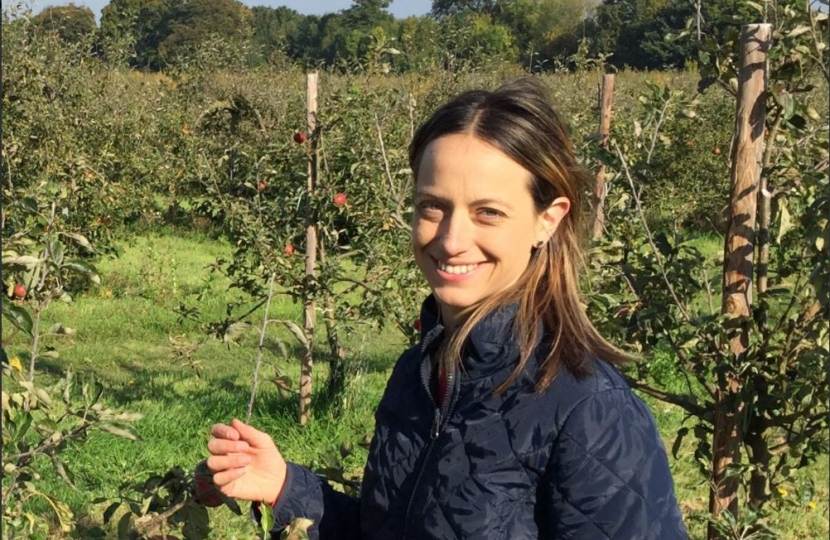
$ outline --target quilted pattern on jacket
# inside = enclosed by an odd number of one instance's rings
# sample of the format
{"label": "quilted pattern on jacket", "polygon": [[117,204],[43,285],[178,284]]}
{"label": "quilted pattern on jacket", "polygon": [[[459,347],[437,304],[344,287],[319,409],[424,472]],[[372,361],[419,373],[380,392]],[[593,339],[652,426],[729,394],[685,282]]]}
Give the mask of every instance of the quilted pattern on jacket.
{"label": "quilted pattern on jacket", "polygon": [[286,486],[274,510],[275,534],[295,517],[309,517],[315,524],[310,531],[312,539],[411,540],[616,539],[674,540],[688,538],[676,500],[666,454],[649,409],[629,388],[616,369],[597,358],[593,375],[580,381],[563,371],[543,393],[533,392],[534,361],[507,391],[497,396],[492,392],[511,372],[518,358],[518,347],[511,337],[514,308],[490,314],[472,331],[464,364],[448,393],[447,402],[437,407],[429,389],[430,355],[442,331],[434,316],[434,302],[429,298],[422,311],[423,343],[405,352],[397,362],[376,412],[376,429],[369,452],[359,501],[336,491],[325,481],[303,467],[290,463]]}

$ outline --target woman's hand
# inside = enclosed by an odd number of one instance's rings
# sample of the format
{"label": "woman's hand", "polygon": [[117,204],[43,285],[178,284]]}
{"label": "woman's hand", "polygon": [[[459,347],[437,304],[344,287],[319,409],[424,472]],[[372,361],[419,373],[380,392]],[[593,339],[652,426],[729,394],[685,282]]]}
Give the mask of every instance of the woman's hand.
{"label": "woman's hand", "polygon": [[213,476],[213,484],[226,496],[238,499],[253,501],[261,501],[271,504],[275,503],[281,493],[286,477],[286,463],[270,436],[234,418],[230,425],[216,424],[211,429],[212,438],[208,441],[208,449],[211,455],[207,460],[207,466]]}

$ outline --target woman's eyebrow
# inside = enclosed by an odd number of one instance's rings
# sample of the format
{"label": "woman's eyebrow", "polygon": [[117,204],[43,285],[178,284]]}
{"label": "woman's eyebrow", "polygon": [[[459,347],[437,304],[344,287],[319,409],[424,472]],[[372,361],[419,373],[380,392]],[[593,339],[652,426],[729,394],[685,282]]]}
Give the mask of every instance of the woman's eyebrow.
{"label": "woman's eyebrow", "polygon": [[[468,203],[472,206],[476,206],[492,204],[497,204],[505,207],[508,209],[513,210],[513,206],[501,199],[489,197],[478,199]],[[444,203],[453,203],[450,199],[436,194],[429,191],[419,190],[415,192],[415,198],[427,198]]]}
{"label": "woman's eyebrow", "polygon": [[503,200],[495,198],[482,198],[472,202],[471,205],[475,206],[496,204],[504,207],[509,210],[513,211],[513,207],[508,203]]}

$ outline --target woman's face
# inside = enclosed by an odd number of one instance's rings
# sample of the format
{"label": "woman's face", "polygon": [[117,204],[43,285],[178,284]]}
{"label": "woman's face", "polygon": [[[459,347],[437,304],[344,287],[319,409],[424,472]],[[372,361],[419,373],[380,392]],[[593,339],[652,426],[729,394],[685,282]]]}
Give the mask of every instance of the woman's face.
{"label": "woman's face", "polygon": [[548,209],[538,213],[530,193],[531,173],[499,150],[471,135],[453,134],[438,138],[428,145],[421,159],[416,185],[412,238],[415,259],[441,306],[443,321],[451,326],[457,322],[461,313],[488,297],[509,287],[517,281],[528,265],[533,245],[548,240],[570,208],[569,199],[558,197]]}

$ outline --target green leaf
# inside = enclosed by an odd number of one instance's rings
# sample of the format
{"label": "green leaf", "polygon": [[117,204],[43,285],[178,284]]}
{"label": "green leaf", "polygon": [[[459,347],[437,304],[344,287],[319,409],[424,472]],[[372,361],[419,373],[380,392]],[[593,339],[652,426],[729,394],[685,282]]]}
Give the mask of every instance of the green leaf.
{"label": "green leaf", "polygon": [[232,324],[228,326],[224,333],[223,337],[223,341],[227,343],[235,342],[251,327],[251,323],[240,321]]}
{"label": "green leaf", "polygon": [[103,520],[104,524],[108,524],[111,519],[118,508],[120,507],[121,503],[120,501],[116,501],[107,507],[103,514]]}
{"label": "green leaf", "polygon": [[8,319],[13,325],[31,337],[33,337],[33,323],[30,315],[25,308],[15,305],[8,301],[0,302],[2,305],[2,315]]}
{"label": "green leaf", "polygon": [[750,7],[751,7],[759,12],[762,16],[765,15],[764,10],[764,8],[759,4],[755,2],[751,1],[746,1],[745,4]]}
{"label": "green leaf", "polygon": [[95,267],[86,261],[75,259],[63,263],[62,268],[74,270],[88,277],[94,284],[100,284],[100,277]]}
{"label": "green leaf", "polygon": [[98,428],[113,435],[135,441],[140,441],[141,439],[135,432],[131,426],[120,426],[110,423],[104,423],[98,424]]}
{"label": "green leaf", "polygon": [[795,103],[793,97],[789,92],[783,90],[779,92],[772,91],[775,99],[775,100],[782,108],[784,120],[788,120],[793,116],[795,108]]}
{"label": "green leaf", "polygon": [[778,232],[776,238],[776,244],[780,244],[782,238],[793,226],[792,219],[787,206],[786,200],[782,199],[779,206],[779,214],[778,218],[779,223]]}
{"label": "green leaf", "polygon": [[118,536],[119,540],[130,540],[131,525],[131,521],[132,515],[130,512],[126,512],[119,521],[118,526]]}
{"label": "green leaf", "polygon": [[223,503],[237,515],[242,515],[242,511],[238,504],[236,500],[232,498],[227,496],[217,489],[216,492]]}
{"label": "green leaf", "polygon": [[37,199],[31,197],[27,197],[21,200],[20,199],[20,204],[23,208],[23,209],[27,210],[31,213],[37,213],[38,209]]}
{"label": "green leaf", "polygon": [[62,234],[72,239],[81,246],[89,251],[93,252],[95,251],[88,239],[84,236],[80,234],[74,233],[69,233],[65,232],[60,234]]}
{"label": "green leaf", "polygon": [[793,38],[810,31],[811,30],[810,26],[804,25],[799,25],[788,33],[787,37]]}
{"label": "green leaf", "polygon": [[51,257],[55,264],[59,267],[63,264],[65,249],[65,247],[63,243],[55,239],[54,241],[50,242],[51,246],[50,247]]}
{"label": "green leaf", "polygon": [[263,534],[263,538],[271,538],[270,532],[274,524],[274,520],[270,506],[266,504],[262,504],[260,507],[261,511],[261,530]]}
{"label": "green leaf", "polygon": [[206,507],[195,504],[188,504],[183,509],[185,525],[182,529],[182,534],[186,540],[203,540],[208,537],[210,531],[208,511]]}
{"label": "green leaf", "polygon": [[809,502],[813,500],[814,492],[814,488],[813,483],[811,480],[803,484],[799,492],[799,501],[802,506],[807,506]]}
{"label": "green leaf", "polygon": [[303,330],[295,323],[291,321],[283,320],[279,322],[282,322],[289,330],[300,342],[305,348],[308,348],[308,340]]}
{"label": "green leaf", "polygon": [[53,465],[56,471],[61,478],[70,486],[74,489],[77,489],[74,482],[74,474],[64,464],[58,457],[52,456]]}
{"label": "green leaf", "polygon": [[33,419],[31,414],[28,412],[24,412],[19,416],[22,416],[22,420],[17,426],[15,440],[22,440],[28,431],[31,425]]}
{"label": "green leaf", "polygon": [[56,335],[72,335],[76,333],[74,329],[67,327],[63,326],[62,323],[57,322],[50,329],[48,333]]}
{"label": "green leaf", "polygon": [[812,107],[807,106],[805,110],[806,113],[809,118],[814,121],[820,121],[821,117],[817,111]]}
{"label": "green leaf", "polygon": [[16,267],[24,267],[28,270],[32,269],[38,266],[42,263],[42,260],[38,257],[27,255],[9,257],[8,259],[3,259],[2,264],[3,266]]}
{"label": "green leaf", "polygon": [[58,520],[60,528],[62,532],[68,532],[72,531],[74,522],[74,517],[73,513],[67,504],[45,494],[39,493],[42,497],[46,499],[52,507]]}

